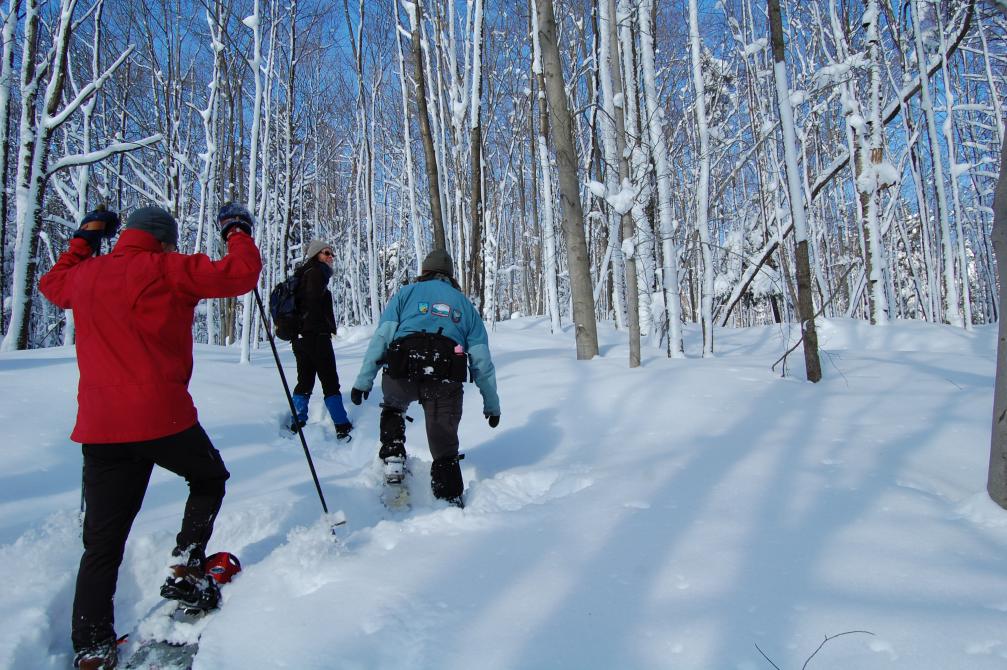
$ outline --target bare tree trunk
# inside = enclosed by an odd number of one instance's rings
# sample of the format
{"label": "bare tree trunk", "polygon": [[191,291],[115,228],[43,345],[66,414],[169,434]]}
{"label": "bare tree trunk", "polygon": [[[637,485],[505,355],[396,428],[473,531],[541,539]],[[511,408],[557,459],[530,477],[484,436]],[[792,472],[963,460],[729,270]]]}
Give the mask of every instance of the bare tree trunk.
{"label": "bare tree trunk", "polygon": [[573,134],[573,121],[566,95],[561,59],[558,47],[556,23],[552,0],[536,0],[536,7],[543,64],[555,143],[560,180],[560,190],[564,217],[563,226],[567,242],[569,271],[573,306],[573,316],[578,360],[589,360],[598,354],[598,341],[591,282],[590,261],[584,231],[584,220],[579,188],[578,165]]}
{"label": "bare tree trunk", "polygon": [[441,205],[441,195],[436,156],[427,103],[426,86],[423,63],[424,59],[420,34],[420,27],[422,20],[422,2],[418,0],[410,6],[411,43],[414,60],[414,67],[416,91],[416,100],[420,124],[421,138],[423,143],[430,198],[432,232],[434,248],[446,249],[446,240]]}

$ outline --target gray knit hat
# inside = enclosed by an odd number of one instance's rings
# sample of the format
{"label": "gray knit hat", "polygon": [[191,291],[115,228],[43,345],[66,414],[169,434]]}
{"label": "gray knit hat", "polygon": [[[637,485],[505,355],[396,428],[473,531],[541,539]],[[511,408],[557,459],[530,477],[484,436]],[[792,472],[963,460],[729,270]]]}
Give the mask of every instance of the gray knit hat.
{"label": "gray knit hat", "polygon": [[322,251],[328,248],[331,249],[331,245],[328,243],[318,239],[314,239],[309,242],[304,259],[307,260],[312,259]]}
{"label": "gray knit hat", "polygon": [[141,230],[149,233],[161,242],[177,246],[178,236],[178,227],[176,221],[169,212],[162,208],[155,206],[149,206],[134,210],[129,216],[125,225],[125,229]]}
{"label": "gray knit hat", "polygon": [[433,249],[426,257],[423,261],[421,267],[421,272],[424,274],[434,272],[443,274],[449,277],[453,277],[453,262],[451,256],[443,249]]}

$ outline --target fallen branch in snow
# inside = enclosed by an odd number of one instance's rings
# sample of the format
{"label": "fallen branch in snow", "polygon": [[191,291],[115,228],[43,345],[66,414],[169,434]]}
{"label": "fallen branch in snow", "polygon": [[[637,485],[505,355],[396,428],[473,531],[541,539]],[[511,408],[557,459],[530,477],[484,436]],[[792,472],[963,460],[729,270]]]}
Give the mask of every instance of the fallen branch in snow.
{"label": "fallen branch in snow", "polygon": [[[855,634],[860,634],[875,635],[872,632],[864,630],[850,630],[831,636],[826,635],[824,639],[812,654],[807,658],[802,666],[802,670],[805,670],[812,659],[825,645],[829,641],[844,635]],[[757,643],[754,645],[761,655],[777,670],[781,670],[759,647]]]}

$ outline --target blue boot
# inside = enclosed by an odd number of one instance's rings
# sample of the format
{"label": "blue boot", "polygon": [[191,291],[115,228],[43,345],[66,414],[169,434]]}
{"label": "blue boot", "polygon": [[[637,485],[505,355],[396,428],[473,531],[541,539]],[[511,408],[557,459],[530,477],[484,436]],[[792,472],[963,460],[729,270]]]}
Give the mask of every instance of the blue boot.
{"label": "blue boot", "polygon": [[292,395],[293,404],[296,412],[296,416],[292,418],[289,427],[292,432],[297,432],[298,428],[306,425],[308,417],[308,413],[309,395],[297,394]]}
{"label": "blue boot", "polygon": [[335,427],[337,439],[341,441],[348,441],[350,438],[350,432],[353,426],[349,419],[344,407],[341,394],[337,394],[331,396],[325,397],[324,401]]}

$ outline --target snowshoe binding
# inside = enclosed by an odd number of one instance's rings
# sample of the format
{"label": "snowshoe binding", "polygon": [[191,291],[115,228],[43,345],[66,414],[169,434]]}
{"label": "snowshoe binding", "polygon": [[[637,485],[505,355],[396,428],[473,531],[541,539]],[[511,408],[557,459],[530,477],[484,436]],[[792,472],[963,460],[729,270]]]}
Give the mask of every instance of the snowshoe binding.
{"label": "snowshoe binding", "polygon": [[379,453],[379,457],[382,463],[383,489],[381,500],[385,507],[392,511],[402,511],[410,509],[409,494],[406,477],[408,473],[406,465],[407,460],[404,445],[396,442],[389,444],[383,444]]}
{"label": "snowshoe binding", "polygon": [[196,566],[174,565],[170,568],[172,573],[161,587],[160,594],[165,599],[177,601],[180,608],[193,615],[215,609],[220,605],[220,590],[216,580],[209,576],[203,568]]}

